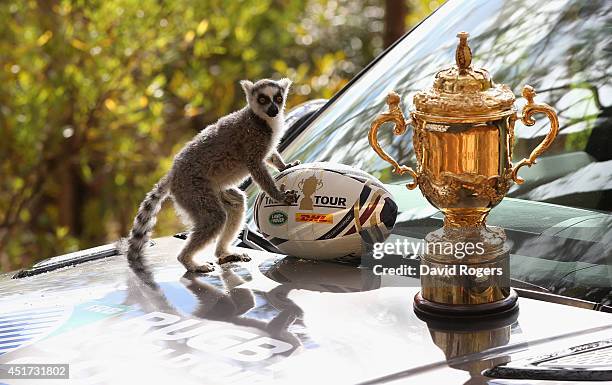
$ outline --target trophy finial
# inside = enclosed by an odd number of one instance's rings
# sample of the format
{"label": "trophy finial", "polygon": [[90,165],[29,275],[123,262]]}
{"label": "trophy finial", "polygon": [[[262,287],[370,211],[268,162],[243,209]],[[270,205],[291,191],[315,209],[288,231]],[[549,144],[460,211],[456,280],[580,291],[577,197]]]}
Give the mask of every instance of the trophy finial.
{"label": "trophy finial", "polygon": [[471,50],[468,45],[467,40],[470,34],[466,32],[460,32],[456,35],[459,39],[459,43],[457,47],[455,56],[458,69],[460,74],[465,74],[470,67],[472,58]]}

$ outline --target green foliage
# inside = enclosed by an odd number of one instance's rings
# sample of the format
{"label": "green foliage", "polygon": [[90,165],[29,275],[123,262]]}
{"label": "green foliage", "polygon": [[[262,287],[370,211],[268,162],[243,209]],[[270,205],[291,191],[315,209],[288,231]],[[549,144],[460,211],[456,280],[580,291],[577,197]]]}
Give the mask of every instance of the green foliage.
{"label": "green foliage", "polygon": [[[289,76],[295,83],[290,106],[316,97],[330,97],[382,49],[382,1],[268,0],[153,1],[149,0],[13,0],[0,3],[0,131],[0,271],[27,265],[46,257],[103,243],[127,235],[138,204],[153,183],[169,169],[173,156],[184,142],[207,124],[244,105],[238,79]],[[156,233],[163,234],[181,229],[170,210],[162,211]]]}

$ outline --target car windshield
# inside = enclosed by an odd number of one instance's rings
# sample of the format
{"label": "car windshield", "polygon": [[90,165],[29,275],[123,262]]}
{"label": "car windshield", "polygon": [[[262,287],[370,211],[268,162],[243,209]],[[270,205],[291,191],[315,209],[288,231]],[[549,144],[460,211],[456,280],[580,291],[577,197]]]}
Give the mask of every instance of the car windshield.
{"label": "car windshield", "polygon": [[[559,135],[549,150],[539,158],[537,166],[520,169],[526,183],[511,188],[506,199],[491,214],[507,212],[505,219],[497,222],[506,228],[529,227],[536,217],[540,218],[537,233],[542,234],[561,223],[587,217],[595,210],[601,217],[585,226],[598,230],[588,236],[573,236],[590,242],[603,231],[609,237],[612,197],[612,88],[608,81],[612,67],[612,56],[610,52],[612,21],[609,16],[612,3],[605,0],[506,1],[502,0],[462,1],[451,0],[405,37],[360,76],[301,132],[282,152],[286,160],[299,159],[303,162],[328,161],[351,165],[370,173],[389,186],[400,206],[399,222],[417,219],[437,212],[421,197],[419,190],[408,192],[402,184],[407,177],[392,174],[390,165],[379,158],[370,147],[367,134],[374,117],[386,110],[385,97],[393,89],[401,95],[402,108],[406,116],[411,106],[412,98],[417,91],[431,86],[436,72],[453,64],[458,31],[469,31],[473,55],[472,66],[488,69],[496,83],[506,83],[518,97],[516,105],[519,110],[526,102],[519,94],[526,83],[537,90],[536,102],[549,104],[558,112],[560,127]],[[536,115],[536,125],[529,127],[516,122],[513,162],[527,157],[548,132],[549,124],[545,116]],[[403,136],[394,136],[390,127],[383,126],[377,135],[381,146],[401,164],[416,167],[411,128]],[[600,272],[606,281],[602,286],[610,286],[610,272],[609,238],[596,248],[601,253],[599,257],[565,256],[572,264],[567,271],[571,272],[584,267],[576,265],[577,260],[598,264],[608,269]],[[549,256],[564,250],[535,248],[531,245],[520,252],[530,258],[561,260],[558,256]],[[252,186],[248,192],[251,204],[258,190]],[[536,201],[559,205],[531,204]],[[521,202],[530,203],[526,209]]]}
{"label": "car windshield", "polygon": [[[610,1],[501,1],[451,1],[400,42],[319,116],[284,152],[285,157],[299,159],[304,162],[324,160],[348,164],[369,172],[385,183],[397,183],[401,177],[391,173],[391,168],[372,151],[368,143],[367,132],[374,117],[385,109],[385,95],[394,89],[401,95],[403,108],[406,113],[415,92],[431,86],[435,72],[453,63],[457,31],[469,31],[474,65],[488,69],[496,82],[508,84],[517,96],[525,84],[530,84],[538,91],[537,101],[548,103],[559,112],[560,135],[535,167],[520,171],[528,182],[512,188],[508,196],[610,211],[612,183],[612,143],[611,116],[612,86],[607,82],[612,68],[612,56],[609,52],[611,23],[609,16]],[[532,149],[542,140],[548,129],[547,119],[538,119],[535,126],[527,127],[517,122],[514,155],[515,161],[528,157]],[[391,129],[382,129],[379,135],[380,144],[401,163],[416,166],[411,132],[394,138]],[[525,102],[520,97],[517,102],[519,109]]]}

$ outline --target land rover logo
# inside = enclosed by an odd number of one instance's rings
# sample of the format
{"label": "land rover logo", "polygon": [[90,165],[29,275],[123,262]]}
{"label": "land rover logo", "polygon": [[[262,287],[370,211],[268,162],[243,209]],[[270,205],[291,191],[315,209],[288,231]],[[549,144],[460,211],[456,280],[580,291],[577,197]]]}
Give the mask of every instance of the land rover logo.
{"label": "land rover logo", "polygon": [[273,225],[281,225],[287,222],[289,216],[285,213],[280,211],[275,211],[270,214],[269,219],[269,223]]}

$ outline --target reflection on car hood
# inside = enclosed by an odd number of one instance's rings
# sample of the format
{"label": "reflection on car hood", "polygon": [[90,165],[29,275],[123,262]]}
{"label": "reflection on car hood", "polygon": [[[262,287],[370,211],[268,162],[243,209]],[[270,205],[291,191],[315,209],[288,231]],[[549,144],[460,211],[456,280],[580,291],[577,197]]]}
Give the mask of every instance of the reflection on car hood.
{"label": "reflection on car hood", "polygon": [[[306,261],[275,254],[247,250],[253,256],[252,262],[227,265],[208,275],[187,274],[174,257],[185,242],[177,238],[161,238],[147,252],[157,288],[146,285],[128,269],[124,256],[117,256],[28,278],[0,282],[0,302],[0,363],[69,363],[71,379],[88,379],[88,383],[258,383],[354,383],[389,379],[408,380],[413,383],[485,383],[482,370],[505,362],[612,336],[612,315],[521,298],[519,317],[504,324],[474,324],[471,331],[454,331],[451,324],[427,324],[416,317],[412,309],[413,297],[418,289],[410,278],[397,277],[392,281],[376,276],[369,270],[341,264]],[[199,255],[200,259],[212,258],[209,249]]]}

